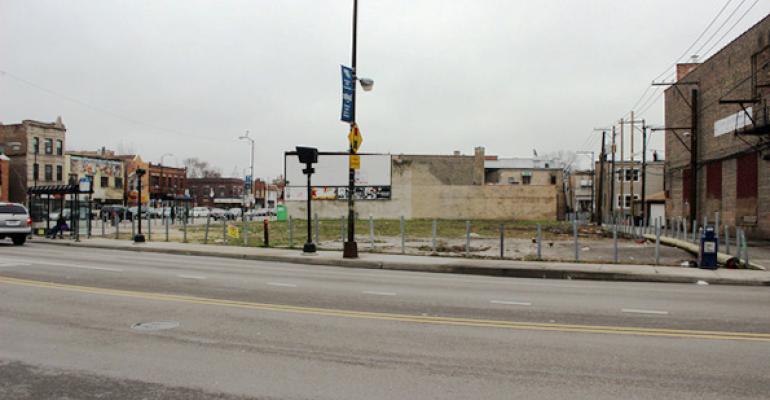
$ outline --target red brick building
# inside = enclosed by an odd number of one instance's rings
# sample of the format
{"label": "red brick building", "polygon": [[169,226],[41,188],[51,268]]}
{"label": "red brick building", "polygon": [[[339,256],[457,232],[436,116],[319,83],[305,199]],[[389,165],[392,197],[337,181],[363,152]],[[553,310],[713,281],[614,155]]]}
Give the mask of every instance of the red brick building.
{"label": "red brick building", "polygon": [[8,190],[9,192],[9,178],[10,174],[9,163],[10,159],[1,152],[0,153],[0,202],[9,202]]}
{"label": "red brick building", "polygon": [[751,236],[770,239],[770,130],[768,106],[770,95],[770,15],[766,17],[702,63],[680,65],[677,69],[677,84],[665,90],[666,155],[666,211],[668,217],[683,217],[690,222],[693,217],[700,221],[706,216],[713,223],[717,211],[723,224],[742,227]]}
{"label": "red brick building", "polygon": [[149,163],[149,169],[148,173],[149,181],[149,191],[151,200],[172,200],[184,196],[185,192],[188,188],[187,177],[187,172],[186,168],[179,168],[166,166],[159,164]]}
{"label": "red brick building", "polygon": [[222,207],[226,208],[233,207],[239,207],[242,205],[244,190],[244,183],[243,179],[237,178],[231,178],[217,177],[215,178],[187,178],[187,184],[194,206],[209,207]]}

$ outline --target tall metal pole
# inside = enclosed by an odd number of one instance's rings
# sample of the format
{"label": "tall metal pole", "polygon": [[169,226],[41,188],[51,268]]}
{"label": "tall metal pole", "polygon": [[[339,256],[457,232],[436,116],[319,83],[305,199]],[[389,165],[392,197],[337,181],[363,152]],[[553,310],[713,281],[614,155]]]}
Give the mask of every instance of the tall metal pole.
{"label": "tall metal pole", "polygon": [[635,219],[636,216],[634,204],[634,198],[636,179],[636,173],[637,169],[635,163],[634,146],[635,128],[634,111],[631,111],[631,117],[629,134],[630,136],[630,150],[631,172],[630,192],[631,214],[632,226],[636,224]]}
{"label": "tall metal pole", "polygon": [[621,214],[624,219],[626,214],[625,197],[625,186],[626,166],[624,163],[624,127],[625,123],[624,119],[620,119],[620,157],[621,167],[623,171],[620,178],[620,194]]}
{"label": "tall metal pole", "polygon": [[[355,170],[349,165],[348,206],[348,235],[347,240],[344,244],[343,258],[358,258],[357,244],[355,241],[355,205],[354,201],[355,185]],[[353,7],[352,44],[352,54],[351,67],[353,71],[353,75],[354,81],[352,95],[352,113],[351,131],[355,126],[356,94],[356,85],[355,80],[357,79],[356,70],[357,65],[356,61],[357,51],[357,8],[358,0],[353,0]],[[355,154],[352,142],[349,148],[349,155],[352,156]]]}
{"label": "tall metal pole", "polygon": [[647,223],[648,214],[647,216],[646,193],[646,164],[647,142],[647,128],[645,120],[643,118],[642,123],[642,137],[643,142],[642,145],[642,155],[641,180],[642,178],[641,187],[642,218],[642,226],[647,226],[648,222]]}

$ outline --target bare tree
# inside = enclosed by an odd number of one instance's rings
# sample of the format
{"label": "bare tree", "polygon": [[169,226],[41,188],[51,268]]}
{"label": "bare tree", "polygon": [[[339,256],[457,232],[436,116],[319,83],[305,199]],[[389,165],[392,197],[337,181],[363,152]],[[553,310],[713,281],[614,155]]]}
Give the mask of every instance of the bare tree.
{"label": "bare tree", "polygon": [[195,157],[183,159],[183,164],[187,170],[187,178],[217,178],[222,176],[221,169],[212,166],[207,162]]}

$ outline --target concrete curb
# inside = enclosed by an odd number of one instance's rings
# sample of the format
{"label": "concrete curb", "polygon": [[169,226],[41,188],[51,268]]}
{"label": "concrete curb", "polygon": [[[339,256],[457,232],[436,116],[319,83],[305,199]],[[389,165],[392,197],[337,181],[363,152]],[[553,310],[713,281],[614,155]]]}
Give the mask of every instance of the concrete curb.
{"label": "concrete curb", "polygon": [[339,258],[333,259],[313,256],[261,254],[242,254],[207,250],[146,247],[141,244],[133,247],[81,242],[35,241],[35,243],[61,246],[182,255],[214,257],[246,260],[279,262],[351,268],[461,274],[504,277],[579,280],[589,280],[666,283],[685,283],[692,284],[698,281],[704,281],[710,284],[750,286],[770,286],[770,274],[760,279],[753,278],[698,276],[697,270],[683,268],[675,273],[661,273],[657,270],[653,273],[638,271],[612,271],[613,265],[600,265],[609,271],[589,271],[576,269],[575,265],[549,262],[529,262],[525,265],[491,266],[464,265],[463,259],[449,259],[444,262],[421,263],[397,261],[377,261],[356,259],[352,260]]}

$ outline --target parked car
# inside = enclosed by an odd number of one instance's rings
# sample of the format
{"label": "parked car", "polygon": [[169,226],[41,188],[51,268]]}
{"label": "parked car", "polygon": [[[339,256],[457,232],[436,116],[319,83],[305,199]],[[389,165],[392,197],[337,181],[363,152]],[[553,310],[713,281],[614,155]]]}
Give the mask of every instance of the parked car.
{"label": "parked car", "polygon": [[240,218],[242,214],[242,212],[241,208],[237,208],[233,207],[233,208],[228,209],[226,213],[228,219],[235,220]]}
{"label": "parked car", "polygon": [[10,237],[14,245],[20,246],[24,244],[27,238],[31,233],[32,221],[28,211],[23,205],[16,203],[0,203],[0,240]]}
{"label": "parked car", "polygon": [[226,212],[224,209],[218,208],[211,208],[209,211],[209,215],[214,219],[220,220],[218,219],[226,218]]}
{"label": "parked car", "polygon": [[130,219],[132,215],[128,208],[118,205],[106,205],[101,208],[99,212],[99,219],[107,219],[112,220],[116,214],[119,221],[126,219]]}
{"label": "parked car", "polygon": [[191,212],[191,216],[195,218],[205,218],[209,216],[209,209],[206,207],[194,207]]}

